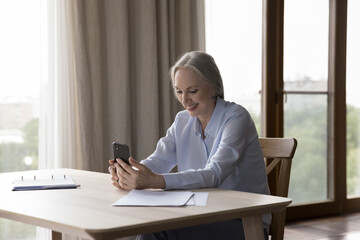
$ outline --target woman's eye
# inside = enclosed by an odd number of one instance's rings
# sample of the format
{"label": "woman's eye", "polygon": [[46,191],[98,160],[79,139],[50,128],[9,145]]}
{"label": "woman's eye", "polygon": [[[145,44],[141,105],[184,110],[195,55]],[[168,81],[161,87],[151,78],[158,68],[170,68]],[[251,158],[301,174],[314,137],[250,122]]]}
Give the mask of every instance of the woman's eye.
{"label": "woman's eye", "polygon": [[[194,90],[188,90],[187,93],[194,94],[198,92],[198,90],[196,89]],[[175,90],[175,93],[178,94],[183,94],[183,91],[179,90]]]}

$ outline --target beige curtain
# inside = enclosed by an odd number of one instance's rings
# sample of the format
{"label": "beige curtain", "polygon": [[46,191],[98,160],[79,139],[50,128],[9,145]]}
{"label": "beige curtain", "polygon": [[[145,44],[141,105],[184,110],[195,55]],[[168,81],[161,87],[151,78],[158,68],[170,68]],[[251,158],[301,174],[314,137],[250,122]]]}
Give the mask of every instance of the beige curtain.
{"label": "beige curtain", "polygon": [[204,13],[203,0],[105,0],[80,0],[72,2],[73,32],[75,61],[76,97],[73,115],[78,117],[74,123],[79,134],[77,154],[82,160],[82,169],[107,172],[108,165],[107,160],[112,158],[111,142],[116,141],[129,144],[132,154],[138,161],[153,153],[158,139],[163,136],[173,120],[175,115],[181,108],[174,96],[169,79],[168,70],[181,53],[192,50],[204,50]]}

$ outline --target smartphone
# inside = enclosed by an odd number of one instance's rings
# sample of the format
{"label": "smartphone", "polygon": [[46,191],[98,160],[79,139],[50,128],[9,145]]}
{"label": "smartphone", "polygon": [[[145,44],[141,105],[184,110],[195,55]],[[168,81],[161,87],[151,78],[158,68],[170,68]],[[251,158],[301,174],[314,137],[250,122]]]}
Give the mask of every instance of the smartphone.
{"label": "smartphone", "polygon": [[130,156],[130,152],[129,147],[128,145],[115,142],[113,142],[113,145],[114,161],[116,161],[116,158],[120,158],[121,159],[125,162],[130,165],[129,160],[128,160]]}

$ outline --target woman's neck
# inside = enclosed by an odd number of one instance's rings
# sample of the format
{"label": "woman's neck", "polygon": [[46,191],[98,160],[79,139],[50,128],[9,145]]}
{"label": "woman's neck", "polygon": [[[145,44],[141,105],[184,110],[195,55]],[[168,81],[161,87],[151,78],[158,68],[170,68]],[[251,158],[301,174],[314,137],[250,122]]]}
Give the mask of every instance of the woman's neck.
{"label": "woman's neck", "polygon": [[215,109],[216,103],[216,99],[214,102],[214,107],[211,112],[208,116],[203,118],[200,116],[198,116],[198,119],[200,123],[202,131],[202,135],[205,140],[206,135],[205,137],[205,130],[208,124]]}

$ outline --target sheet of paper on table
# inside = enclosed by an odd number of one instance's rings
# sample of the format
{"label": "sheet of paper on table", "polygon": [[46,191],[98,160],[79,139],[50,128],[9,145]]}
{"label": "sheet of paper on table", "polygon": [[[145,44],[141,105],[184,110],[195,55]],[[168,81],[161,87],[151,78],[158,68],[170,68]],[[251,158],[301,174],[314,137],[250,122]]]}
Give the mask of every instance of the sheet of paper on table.
{"label": "sheet of paper on table", "polygon": [[192,198],[188,201],[186,205],[202,206],[206,206],[206,203],[208,198],[209,192],[193,192],[194,194]]}
{"label": "sheet of paper on table", "polygon": [[209,193],[200,193],[188,191],[161,191],[139,190],[131,190],[128,194],[117,201],[112,206],[176,206],[178,207],[188,205],[202,205],[202,206],[206,205],[207,198]]}

